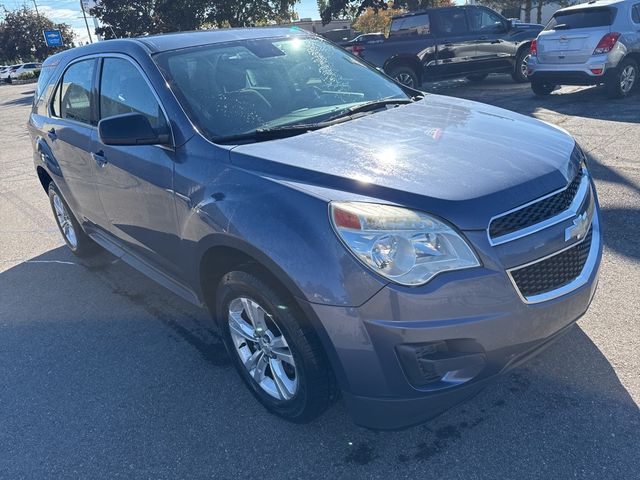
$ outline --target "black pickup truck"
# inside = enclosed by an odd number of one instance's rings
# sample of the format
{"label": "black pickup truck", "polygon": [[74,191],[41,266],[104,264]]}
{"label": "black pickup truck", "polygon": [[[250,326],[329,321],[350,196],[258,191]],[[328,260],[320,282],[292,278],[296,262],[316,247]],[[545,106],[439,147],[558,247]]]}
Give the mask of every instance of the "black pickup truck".
{"label": "black pickup truck", "polygon": [[384,42],[355,44],[348,47],[354,54],[383,69],[389,75],[407,86],[418,88],[422,82],[464,76],[473,81],[482,81],[489,73],[511,73],[515,82],[528,82],[526,74],[530,43],[542,29],[543,25],[517,23],[507,19],[489,8],[478,6],[461,6],[430,9],[424,11],[404,14],[393,17],[388,38]]}

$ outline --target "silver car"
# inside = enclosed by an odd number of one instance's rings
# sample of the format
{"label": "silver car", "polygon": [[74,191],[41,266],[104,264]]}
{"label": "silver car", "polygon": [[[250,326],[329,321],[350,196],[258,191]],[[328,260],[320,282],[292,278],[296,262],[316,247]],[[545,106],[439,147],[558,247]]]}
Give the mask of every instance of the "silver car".
{"label": "silver car", "polygon": [[538,95],[548,95],[559,85],[589,85],[604,84],[610,97],[618,98],[627,96],[633,91],[638,81],[640,58],[640,0],[602,0],[572,6],[557,11],[548,24],[531,46],[531,58],[528,65],[528,74],[533,92]]}

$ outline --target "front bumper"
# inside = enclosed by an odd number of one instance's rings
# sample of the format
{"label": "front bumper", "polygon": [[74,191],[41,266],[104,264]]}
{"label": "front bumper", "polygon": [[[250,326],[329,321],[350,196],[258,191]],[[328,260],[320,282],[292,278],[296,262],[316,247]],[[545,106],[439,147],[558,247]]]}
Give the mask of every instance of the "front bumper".
{"label": "front bumper", "polygon": [[[596,199],[592,223],[592,246],[582,274],[582,280],[576,288],[558,297],[537,303],[524,302],[509,279],[504,265],[489,258],[496,247],[481,243],[487,232],[477,232],[472,240],[480,253],[484,266],[477,269],[447,273],[436,277],[424,287],[410,288],[389,285],[360,307],[338,307],[326,305],[307,304],[321,324],[326,345],[347,404],[356,423],[370,428],[383,429],[401,428],[425,421],[476,393],[496,376],[514,367],[538,352],[565,331],[585,313],[595,293],[602,250]],[[539,244],[541,238],[548,237],[555,231],[563,232],[567,225],[562,223],[533,235],[527,240]],[[428,381],[419,381],[416,366],[407,361],[412,348],[418,353],[427,352],[417,363]],[[511,244],[499,248],[514,249]]]}

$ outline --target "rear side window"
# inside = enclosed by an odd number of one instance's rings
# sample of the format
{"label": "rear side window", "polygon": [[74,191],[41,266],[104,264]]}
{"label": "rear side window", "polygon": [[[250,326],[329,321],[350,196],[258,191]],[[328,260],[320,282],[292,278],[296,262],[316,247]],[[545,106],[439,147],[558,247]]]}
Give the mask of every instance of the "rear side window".
{"label": "rear side window", "polygon": [[562,30],[599,27],[611,26],[615,17],[615,10],[608,8],[585,8],[587,9],[564,11],[566,12],[556,12],[544,30]]}
{"label": "rear side window", "polygon": [[46,85],[47,85],[52,73],[54,72],[56,65],[48,65],[43,67],[42,67],[40,72],[36,86],[35,95],[35,99],[39,98],[42,94]]}
{"label": "rear side window", "polygon": [[637,4],[632,7],[632,19],[634,23],[640,24],[640,4]]}
{"label": "rear side window", "polygon": [[475,32],[494,32],[504,27],[502,17],[492,11],[481,8],[469,8],[469,18],[471,30]]}
{"label": "rear side window", "polygon": [[128,113],[138,113],[146,116],[153,127],[158,128],[165,127],[167,123],[159,104],[150,87],[138,69],[128,60],[121,58],[105,58],[102,66],[100,97],[100,119]]}
{"label": "rear side window", "polygon": [[399,36],[422,35],[430,34],[431,32],[430,19],[428,14],[422,14],[406,17],[398,18],[393,20],[390,29],[390,36]]}
{"label": "rear side window", "polygon": [[61,118],[72,120],[84,123],[91,124],[92,98],[92,81],[94,73],[95,63],[95,59],[91,59],[78,62],[73,64],[66,70],[54,96],[52,106],[53,114]]}
{"label": "rear side window", "polygon": [[441,35],[448,36],[462,35],[468,33],[469,31],[467,24],[465,12],[463,9],[453,9],[451,10],[443,10],[438,12],[436,22],[438,31]]}

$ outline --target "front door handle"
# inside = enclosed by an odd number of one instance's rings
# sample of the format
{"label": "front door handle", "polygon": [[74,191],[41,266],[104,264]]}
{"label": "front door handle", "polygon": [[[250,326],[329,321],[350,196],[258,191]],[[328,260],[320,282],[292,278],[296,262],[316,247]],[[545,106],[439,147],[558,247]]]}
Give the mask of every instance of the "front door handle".
{"label": "front door handle", "polygon": [[480,35],[479,40],[486,40],[489,38],[486,36],[481,36]]}
{"label": "front door handle", "polygon": [[51,128],[47,133],[47,135],[51,141],[54,141],[58,139],[56,132],[54,128]]}
{"label": "front door handle", "polygon": [[105,156],[104,155],[103,151],[98,151],[100,152],[94,152],[90,154],[99,167],[104,167],[108,162]]}

